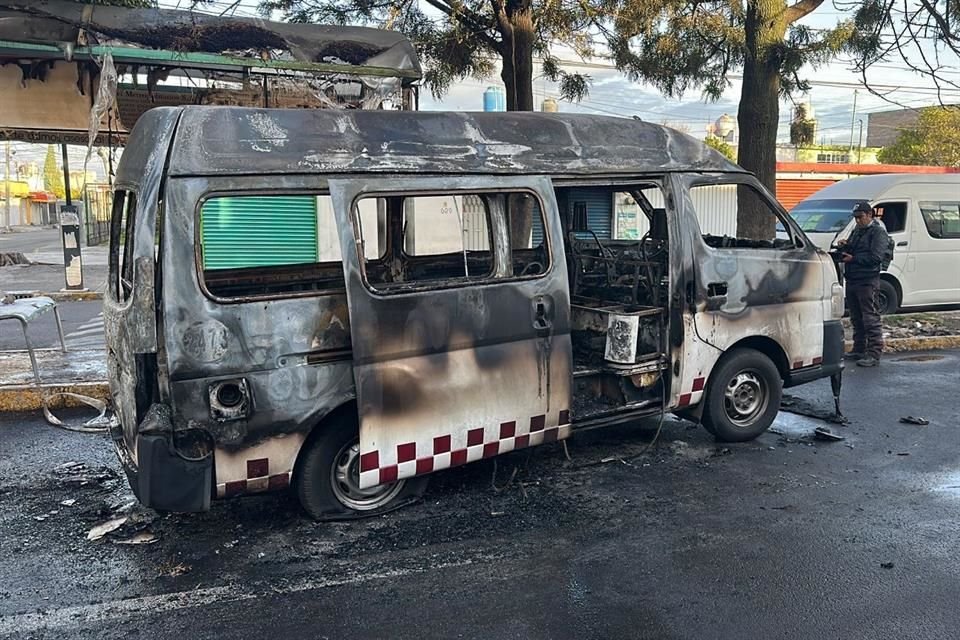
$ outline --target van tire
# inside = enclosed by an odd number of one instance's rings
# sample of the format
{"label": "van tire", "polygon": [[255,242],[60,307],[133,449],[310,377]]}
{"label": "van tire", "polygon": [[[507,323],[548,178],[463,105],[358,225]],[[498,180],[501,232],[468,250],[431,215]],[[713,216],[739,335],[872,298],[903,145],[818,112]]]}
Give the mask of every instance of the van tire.
{"label": "van tire", "polygon": [[428,483],[428,477],[416,477],[365,490],[358,488],[359,442],[359,431],[356,418],[340,415],[319,426],[305,444],[294,474],[294,489],[302,507],[311,518],[320,521],[346,520],[377,516],[410,504],[422,496]]}
{"label": "van tire", "polygon": [[708,382],[703,419],[704,427],[720,441],[729,442],[742,442],[754,439],[767,430],[778,413],[782,394],[782,380],[776,366],[768,356],[754,349],[740,348],[732,351],[723,358],[711,374]]}
{"label": "van tire", "polygon": [[900,304],[898,291],[894,285],[889,281],[885,279],[880,279],[877,295],[877,304],[878,312],[882,315],[887,315],[895,313],[899,308]]}

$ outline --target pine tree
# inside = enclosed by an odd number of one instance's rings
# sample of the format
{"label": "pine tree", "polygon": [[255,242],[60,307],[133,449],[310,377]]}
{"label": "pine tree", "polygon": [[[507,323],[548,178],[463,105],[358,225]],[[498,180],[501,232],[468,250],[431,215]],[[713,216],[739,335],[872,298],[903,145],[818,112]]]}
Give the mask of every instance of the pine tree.
{"label": "pine tree", "polygon": [[62,172],[57,162],[54,145],[48,145],[44,166],[44,187],[45,191],[55,194],[58,199],[65,198],[65,190],[63,176]]}

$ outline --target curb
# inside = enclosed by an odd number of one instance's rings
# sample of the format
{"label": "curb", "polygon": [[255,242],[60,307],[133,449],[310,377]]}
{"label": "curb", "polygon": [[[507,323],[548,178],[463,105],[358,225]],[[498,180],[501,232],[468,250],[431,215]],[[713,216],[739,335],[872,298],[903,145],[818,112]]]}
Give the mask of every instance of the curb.
{"label": "curb", "polygon": [[60,292],[43,293],[38,295],[47,296],[58,302],[79,301],[89,301],[102,300],[104,296],[102,292],[91,291],[83,292]]}
{"label": "curb", "polygon": [[48,297],[58,302],[75,301],[103,300],[104,295],[101,291],[66,291],[42,292],[38,290],[24,290],[22,291],[9,291],[15,298],[32,297]]}
{"label": "curb", "polygon": [[[44,394],[72,393],[89,396],[97,399],[109,401],[111,397],[109,385],[106,381],[53,384],[45,384],[39,389],[34,385],[12,385],[0,386],[0,412],[24,412],[41,410],[43,405],[42,398]],[[48,408],[55,409],[70,407],[83,407],[88,406],[73,398],[62,396],[58,396],[48,404]]]}
{"label": "curb", "polygon": [[[895,353],[913,351],[919,351],[939,349],[953,349],[960,348],[960,335],[950,335],[946,336],[931,336],[904,338],[899,338],[885,339],[884,344],[884,353]],[[845,351],[850,352],[853,346],[852,341],[845,341]]]}

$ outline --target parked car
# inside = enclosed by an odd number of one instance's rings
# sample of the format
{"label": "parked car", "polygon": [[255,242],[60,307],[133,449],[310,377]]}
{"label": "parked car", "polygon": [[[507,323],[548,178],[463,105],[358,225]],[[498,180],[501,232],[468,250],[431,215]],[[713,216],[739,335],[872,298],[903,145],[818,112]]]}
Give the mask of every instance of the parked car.
{"label": "parked car", "polygon": [[[894,260],[881,275],[879,302],[882,313],[892,313],[901,308],[937,305],[960,304],[960,174],[887,174],[847,179],[820,190],[791,210],[791,215],[808,236],[822,248],[849,236],[856,224],[849,214],[857,202],[865,201],[873,205],[895,244]],[[831,236],[832,231],[840,221],[843,226]]]}

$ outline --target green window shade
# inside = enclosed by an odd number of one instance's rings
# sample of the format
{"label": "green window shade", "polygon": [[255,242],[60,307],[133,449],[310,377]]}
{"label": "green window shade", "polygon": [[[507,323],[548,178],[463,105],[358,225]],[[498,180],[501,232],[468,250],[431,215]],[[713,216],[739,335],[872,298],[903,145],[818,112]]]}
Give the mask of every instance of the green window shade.
{"label": "green window shade", "polygon": [[312,196],[230,196],[210,199],[204,203],[201,212],[201,240],[204,270],[209,270],[314,263],[318,261],[317,211],[316,198]]}

